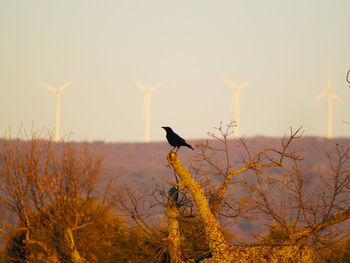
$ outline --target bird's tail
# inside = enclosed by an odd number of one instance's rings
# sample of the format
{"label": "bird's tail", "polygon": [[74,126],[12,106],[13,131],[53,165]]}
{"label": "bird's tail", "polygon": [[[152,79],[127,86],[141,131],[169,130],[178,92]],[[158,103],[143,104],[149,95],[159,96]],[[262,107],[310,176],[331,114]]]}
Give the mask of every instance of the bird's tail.
{"label": "bird's tail", "polygon": [[185,143],[184,147],[185,146],[193,150],[194,150],[192,146],[186,143]]}

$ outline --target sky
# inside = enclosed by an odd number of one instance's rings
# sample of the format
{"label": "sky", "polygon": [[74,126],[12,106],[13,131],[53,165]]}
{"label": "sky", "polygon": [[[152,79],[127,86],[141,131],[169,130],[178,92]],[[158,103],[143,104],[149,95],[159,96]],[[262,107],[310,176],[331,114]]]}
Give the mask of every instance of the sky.
{"label": "sky", "polygon": [[350,1],[346,0],[263,0],[223,0],[213,1],[176,0],[110,0],[98,1],[76,0],[17,0],[0,0],[0,134],[14,134],[21,128],[27,131],[44,129],[55,130],[55,94],[37,84],[41,81],[57,87],[74,77],[73,83],[61,93],[61,135],[77,141],[143,142],[145,121],[143,106],[143,93],[132,80],[137,79],[149,87],[159,83],[163,83],[151,96],[151,141],[165,141],[165,133],[161,126],[169,126],[186,139],[203,138],[221,122],[228,123],[233,119],[232,91],[220,77],[225,76],[236,84],[251,81],[241,92],[240,103],[240,131],[242,136],[282,136],[289,131],[289,127],[297,128],[302,125],[306,136],[327,136],[327,97],[313,103],[314,98],[327,88],[328,70],[332,71],[332,87],[342,102],[334,102],[333,113],[333,137],[350,137],[350,125],[343,122],[350,122],[350,89],[345,80],[347,71],[350,67],[350,26],[349,21]]}

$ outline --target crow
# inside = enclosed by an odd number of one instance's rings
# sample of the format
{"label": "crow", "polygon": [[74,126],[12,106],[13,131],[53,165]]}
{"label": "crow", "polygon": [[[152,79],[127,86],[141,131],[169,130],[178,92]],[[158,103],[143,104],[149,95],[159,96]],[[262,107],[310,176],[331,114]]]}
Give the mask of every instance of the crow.
{"label": "crow", "polygon": [[181,146],[185,146],[190,148],[193,150],[194,150],[191,145],[187,144],[185,140],[178,135],[169,127],[162,127],[166,132],[166,137],[170,145],[174,147],[171,151],[172,151],[176,148],[177,148],[176,153]]}

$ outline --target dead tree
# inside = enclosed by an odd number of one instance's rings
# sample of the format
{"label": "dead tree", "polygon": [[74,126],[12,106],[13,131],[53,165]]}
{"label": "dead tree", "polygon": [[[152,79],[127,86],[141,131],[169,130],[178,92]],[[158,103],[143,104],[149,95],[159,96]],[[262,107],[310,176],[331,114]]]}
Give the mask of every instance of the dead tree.
{"label": "dead tree", "polygon": [[171,263],[183,263],[181,252],[181,241],[180,226],[179,221],[180,213],[178,207],[178,193],[179,189],[175,187],[172,187],[169,192],[169,196],[166,209],[166,213],[168,229],[168,247]]}
{"label": "dead tree", "polygon": [[[212,147],[208,141],[200,146],[202,161],[206,162],[215,176],[223,176],[221,183],[201,185],[195,181],[190,171],[186,169],[175,153],[170,152],[167,157],[168,161],[180,179],[180,184],[189,191],[193,198],[204,225],[206,238],[213,257],[202,262],[256,262],[291,262],[295,260],[299,262],[311,262],[321,242],[325,242],[325,231],[335,225],[339,225],[350,217],[349,192],[350,187],[349,172],[349,154],[350,150],[337,146],[335,157],[329,155],[330,165],[330,175],[326,178],[321,176],[322,182],[326,190],[311,189],[313,196],[307,195],[307,177],[297,164],[303,159],[292,151],[287,150],[291,142],[300,136],[300,128],[295,132],[291,131],[289,138],[284,138],[281,143],[281,150],[267,148],[256,153],[250,151],[245,141],[241,142],[247,153],[241,159],[242,166],[237,168],[231,167],[227,139],[229,128],[225,131],[220,126],[219,131],[223,134],[224,139],[214,136],[225,146],[222,148]],[[279,240],[262,239],[254,243],[241,243],[232,245],[229,240],[224,239],[223,229],[218,218],[220,214],[230,214],[229,209],[235,210],[237,216],[243,215],[268,218],[273,222],[282,234],[283,238]],[[253,184],[247,179],[241,179],[233,183],[243,185],[243,190],[248,194],[240,198],[244,200],[235,208],[226,204],[230,203],[226,195],[233,178],[246,171],[252,171],[255,176],[255,183]],[[207,153],[208,151],[223,152],[226,162],[217,162],[213,156]],[[277,176],[266,173],[266,168],[281,168],[281,174]],[[281,199],[278,205],[273,200],[273,193],[279,193]],[[286,158],[292,165],[291,169],[283,169]],[[309,198],[317,196],[316,202]],[[210,190],[204,191],[205,187]],[[333,240],[337,239],[332,235]]]}

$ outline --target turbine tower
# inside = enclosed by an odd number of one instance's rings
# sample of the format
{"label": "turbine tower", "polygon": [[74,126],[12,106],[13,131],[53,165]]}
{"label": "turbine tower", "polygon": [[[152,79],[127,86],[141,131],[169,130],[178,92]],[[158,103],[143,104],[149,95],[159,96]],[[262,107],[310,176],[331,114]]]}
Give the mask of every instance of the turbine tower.
{"label": "turbine tower", "polygon": [[251,81],[247,81],[237,86],[225,77],[222,77],[223,81],[225,81],[227,85],[233,89],[233,94],[232,101],[234,108],[234,119],[236,122],[236,124],[234,132],[234,136],[237,140],[239,137],[239,127],[240,123],[239,119],[240,113],[240,93],[241,89],[248,85],[250,82]]}
{"label": "turbine tower", "polygon": [[338,101],[340,102],[341,101],[339,97],[335,94],[333,89],[332,88],[332,83],[331,85],[332,79],[331,72],[329,69],[328,74],[328,84],[327,89],[314,98],[314,101],[318,101],[321,98],[327,95],[328,95],[328,121],[327,134],[327,138],[332,138],[332,121],[333,99],[334,98]]}
{"label": "turbine tower", "polygon": [[161,83],[155,85],[149,88],[147,88],[144,84],[139,81],[134,79],[134,83],[145,93],[144,96],[145,117],[145,142],[148,143],[150,142],[150,124],[151,106],[151,95],[160,85],[161,87]]}
{"label": "turbine tower", "polygon": [[52,86],[42,82],[39,82],[40,86],[41,86],[55,93],[56,95],[56,125],[55,130],[56,128],[55,137],[55,141],[58,142],[59,142],[60,138],[60,98],[62,91],[70,85],[73,81],[73,79],[63,84],[60,88],[56,88]]}

